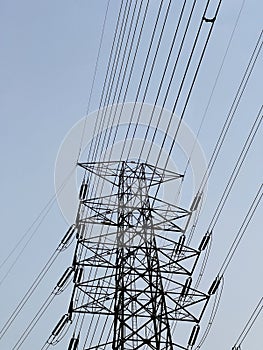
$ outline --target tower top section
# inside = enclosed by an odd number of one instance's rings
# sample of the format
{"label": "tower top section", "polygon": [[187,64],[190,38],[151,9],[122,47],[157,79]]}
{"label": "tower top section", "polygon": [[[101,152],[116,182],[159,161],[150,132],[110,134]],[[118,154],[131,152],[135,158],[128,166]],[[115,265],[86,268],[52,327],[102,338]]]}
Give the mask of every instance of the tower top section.
{"label": "tower top section", "polygon": [[104,162],[96,162],[78,163],[78,165],[93,174],[104,179],[114,185],[119,187],[119,177],[122,176],[129,178],[139,179],[143,179],[147,187],[158,185],[162,183],[182,178],[183,175],[173,171],[165,169],[145,163],[136,161],[108,161]]}

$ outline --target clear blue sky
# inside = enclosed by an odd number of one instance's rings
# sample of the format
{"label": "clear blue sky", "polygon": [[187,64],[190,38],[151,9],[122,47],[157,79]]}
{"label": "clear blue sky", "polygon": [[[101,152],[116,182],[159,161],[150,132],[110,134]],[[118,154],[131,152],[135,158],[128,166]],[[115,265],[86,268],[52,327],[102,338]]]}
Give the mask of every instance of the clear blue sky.
{"label": "clear blue sky", "polygon": [[[66,1],[0,0],[0,60],[1,170],[1,262],[12,249],[54,193],[54,166],[59,147],[68,131],[85,115],[88,101],[107,1],[84,0]],[[262,233],[261,206],[258,210],[225,276],[225,287],[219,311],[211,331],[202,350],[219,350],[231,348],[262,294]],[[199,141],[208,160],[231,104],[239,83],[262,27],[263,2],[256,0],[246,0],[245,4],[203,127],[200,134]],[[262,181],[262,126],[253,144],[225,208],[215,229],[212,252],[202,286],[206,291],[215,276]],[[262,102],[262,52],[223,148],[210,180],[206,202],[198,230],[198,239],[204,234],[245,139]],[[59,242],[68,226],[56,203],[14,268],[1,286],[1,325],[3,324]],[[185,117],[185,122],[196,133],[237,16],[242,0],[224,0],[218,17],[201,72]],[[37,294],[0,344],[1,349],[11,349],[26,321],[31,319],[40,304],[39,300],[44,300],[67,266],[71,264],[72,248],[60,257]],[[22,349],[40,349],[59,318],[66,311],[70,294],[69,290],[58,298]],[[111,0],[110,4],[98,75],[90,108],[90,113],[98,108],[100,92],[120,1]],[[257,350],[263,349],[261,331],[263,324],[261,315],[241,348]],[[153,103],[153,96],[149,95],[146,102]],[[133,102],[134,94],[130,93],[128,102]],[[9,264],[0,271],[3,277]],[[154,15],[155,7],[151,1],[151,10]],[[65,348],[60,343],[56,349]]]}

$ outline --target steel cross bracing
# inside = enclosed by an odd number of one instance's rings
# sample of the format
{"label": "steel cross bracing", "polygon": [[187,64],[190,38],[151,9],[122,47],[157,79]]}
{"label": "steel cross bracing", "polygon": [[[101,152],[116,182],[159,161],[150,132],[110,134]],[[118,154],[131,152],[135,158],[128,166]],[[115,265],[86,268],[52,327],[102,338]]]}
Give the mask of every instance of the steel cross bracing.
{"label": "steel cross bracing", "polygon": [[[150,194],[152,186],[180,178],[179,174],[143,163],[123,161],[124,162],[79,163],[81,167],[108,182],[115,192],[87,199],[87,183],[83,183],[80,192],[80,203],[75,225],[70,230],[76,232],[77,243],[72,266],[68,275],[74,274],[74,286],[68,311],[52,333],[54,337],[67,323],[72,321],[74,314],[89,314],[112,318],[111,337],[106,341],[92,345],[89,349],[112,349],[116,350],[127,349],[189,349],[194,345],[199,328],[199,323],[211,293],[205,294],[191,287],[192,275],[201,252],[205,247],[206,235],[197,250],[185,245],[186,231],[192,212],[155,198]],[[187,345],[179,345],[181,337],[172,330],[181,322],[190,322],[195,323]],[[77,348],[79,337],[72,336],[70,349]]]}

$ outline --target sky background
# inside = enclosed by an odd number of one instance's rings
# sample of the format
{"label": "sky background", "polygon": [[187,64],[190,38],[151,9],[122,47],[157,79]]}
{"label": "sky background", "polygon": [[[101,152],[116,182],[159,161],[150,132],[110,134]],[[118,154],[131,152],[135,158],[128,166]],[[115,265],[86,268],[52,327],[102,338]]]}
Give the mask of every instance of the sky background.
{"label": "sky background", "polygon": [[[0,41],[1,63],[0,68],[1,166],[1,261],[6,257],[54,194],[54,167],[59,148],[66,134],[86,113],[100,38],[107,2],[103,0],[49,1],[8,1],[0,0]],[[262,204],[258,209],[225,276],[225,286],[219,310],[209,335],[201,349],[208,350],[231,349],[262,295],[262,233]],[[210,156],[262,27],[263,4],[257,0],[247,0],[244,5],[239,22],[202,129],[198,139],[208,160]],[[212,250],[205,276],[200,287],[206,291],[214,279],[252,201],[262,181],[262,130],[261,126],[215,229]],[[196,234],[198,243],[205,232],[247,135],[262,103],[262,57],[261,53],[226,140],[209,182],[207,197]],[[47,216],[10,273],[0,286],[1,298],[1,326],[8,317],[58,244],[68,226],[56,203]],[[184,120],[193,132],[197,132],[241,5],[241,0],[224,1],[222,5],[202,67]],[[24,324],[30,320],[71,261],[73,247],[61,255],[22,314],[0,343],[2,349],[11,349],[22,330]],[[66,311],[70,294],[69,289],[56,299],[22,349],[40,349],[58,320]],[[98,73],[89,112],[97,109],[116,18],[120,2],[111,0],[110,4]],[[262,350],[261,331],[263,324],[261,315],[243,344],[242,349]],[[16,255],[0,269],[2,279]],[[153,103],[153,94],[149,94],[146,103]],[[132,91],[127,102],[134,102]],[[152,1],[151,10],[154,15],[155,5]],[[64,349],[63,344],[58,344],[57,349]],[[144,39],[147,44],[147,32]]]}

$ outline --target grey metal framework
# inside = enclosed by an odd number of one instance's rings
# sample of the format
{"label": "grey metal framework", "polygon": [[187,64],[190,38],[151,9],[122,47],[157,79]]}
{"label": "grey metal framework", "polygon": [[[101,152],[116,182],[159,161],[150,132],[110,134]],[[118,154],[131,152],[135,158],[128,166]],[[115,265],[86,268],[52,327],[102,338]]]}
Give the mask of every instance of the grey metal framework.
{"label": "grey metal framework", "polygon": [[[64,327],[67,322],[72,321],[74,314],[90,314],[111,317],[112,328],[101,330],[110,333],[106,341],[93,345],[88,349],[111,349],[115,350],[138,349],[191,349],[195,342],[199,331],[199,324],[212,291],[206,294],[199,291],[191,286],[193,273],[202,250],[206,247],[209,237],[205,236],[197,250],[186,245],[186,231],[192,212],[159,199],[153,193],[152,188],[170,180],[182,178],[180,174],[139,162],[124,161],[118,162],[82,163],[78,164],[89,173],[95,174],[103,183],[110,184],[108,191],[101,189],[101,197],[87,198],[88,183],[83,183],[80,192],[80,202],[76,222],[71,231],[76,233],[77,241],[73,262],[71,269],[74,285],[68,312],[53,331],[53,336]],[[193,322],[192,330],[186,344],[179,344],[176,328],[179,323]],[[80,338],[75,336],[71,340],[69,349],[76,349]]]}

